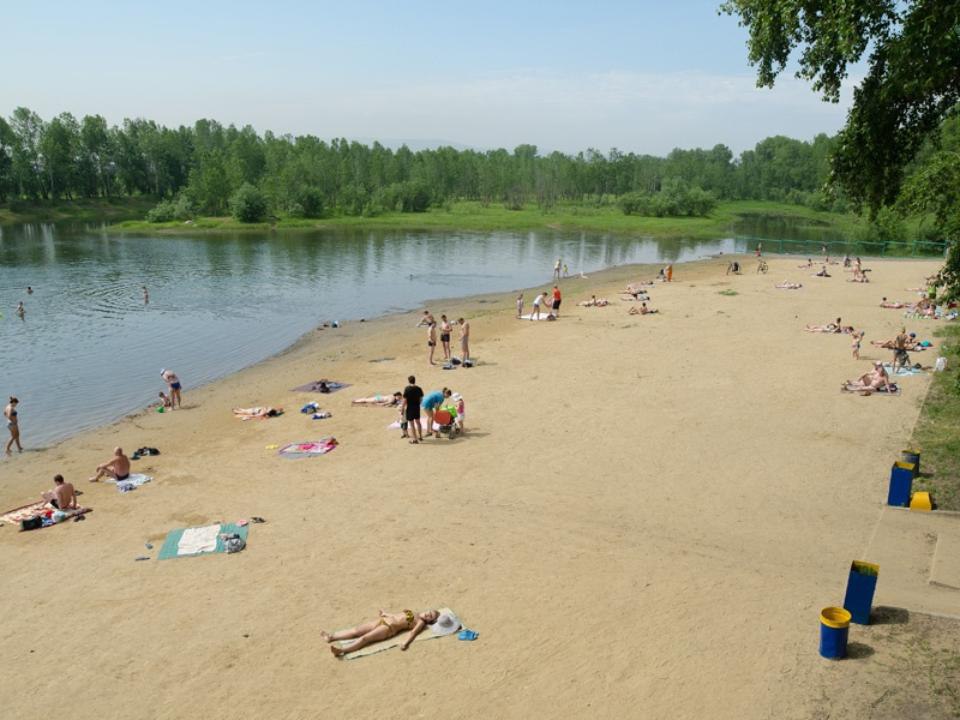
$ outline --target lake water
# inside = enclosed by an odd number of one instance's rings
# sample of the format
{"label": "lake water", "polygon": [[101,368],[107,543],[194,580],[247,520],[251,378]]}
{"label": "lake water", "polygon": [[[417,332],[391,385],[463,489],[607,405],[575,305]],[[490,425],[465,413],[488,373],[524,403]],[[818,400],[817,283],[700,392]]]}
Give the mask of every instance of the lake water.
{"label": "lake water", "polygon": [[[704,241],[659,240],[564,232],[504,233],[371,232],[331,231],[286,234],[188,237],[107,235],[97,226],[43,225],[0,226],[0,406],[10,394],[19,395],[22,433],[26,447],[36,448],[89,427],[109,422],[153,402],[164,385],[158,374],[163,367],[178,372],[187,391],[271,356],[323,321],[350,321],[418,307],[427,299],[509,290],[549,282],[556,257],[562,257],[573,274],[628,263],[680,263],[720,252],[742,251],[755,245],[755,234]],[[13,311],[21,299],[27,312],[22,320]],[[144,303],[141,286],[149,287],[149,303]]]}

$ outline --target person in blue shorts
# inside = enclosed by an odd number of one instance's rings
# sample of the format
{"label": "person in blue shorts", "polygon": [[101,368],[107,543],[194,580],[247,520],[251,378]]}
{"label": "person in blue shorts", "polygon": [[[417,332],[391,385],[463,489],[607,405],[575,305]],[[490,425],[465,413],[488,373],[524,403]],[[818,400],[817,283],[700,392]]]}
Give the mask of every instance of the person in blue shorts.
{"label": "person in blue shorts", "polygon": [[439,439],[439,433],[434,430],[434,416],[437,409],[441,406],[445,399],[452,397],[452,391],[446,387],[441,391],[434,391],[426,395],[423,399],[421,406],[426,414],[426,431],[427,435],[432,434]]}

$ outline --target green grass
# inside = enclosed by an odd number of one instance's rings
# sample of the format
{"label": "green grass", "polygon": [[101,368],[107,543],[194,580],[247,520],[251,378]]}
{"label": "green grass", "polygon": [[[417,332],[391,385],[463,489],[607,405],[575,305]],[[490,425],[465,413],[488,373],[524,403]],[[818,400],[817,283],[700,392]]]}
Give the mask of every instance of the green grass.
{"label": "green grass", "polygon": [[528,231],[549,229],[602,232],[660,237],[708,238],[729,230],[740,216],[764,216],[787,220],[800,227],[827,228],[843,234],[853,233],[863,222],[855,216],[815,211],[800,206],[762,201],[741,201],[720,203],[710,216],[702,218],[654,218],[625,215],[614,206],[596,206],[580,204],[561,204],[549,211],[542,211],[531,204],[520,210],[509,210],[500,205],[484,206],[476,201],[460,201],[443,208],[435,208],[423,213],[389,213],[373,217],[339,216],[314,220],[286,218],[264,223],[244,224],[227,217],[202,217],[188,224],[183,222],[151,223],[142,220],[119,223],[109,229],[116,232],[194,233],[198,231],[225,232],[278,230],[303,230],[337,228],[420,230]]}
{"label": "green grass", "polygon": [[914,490],[930,491],[939,509],[960,510],[960,326],[946,326],[937,333],[940,343],[939,354],[947,358],[947,369],[941,373],[935,373],[912,438],[913,447],[920,449],[922,475],[914,484]]}
{"label": "green grass", "polygon": [[59,200],[53,201],[14,201],[0,205],[0,224],[27,223],[65,221],[89,222],[104,221],[113,222],[133,218],[142,218],[148,210],[156,204],[156,199],[144,197],[135,198]]}
{"label": "green grass", "polygon": [[739,294],[737,291],[730,289],[726,289],[724,290],[718,291],[718,294],[725,296],[735,296]]}

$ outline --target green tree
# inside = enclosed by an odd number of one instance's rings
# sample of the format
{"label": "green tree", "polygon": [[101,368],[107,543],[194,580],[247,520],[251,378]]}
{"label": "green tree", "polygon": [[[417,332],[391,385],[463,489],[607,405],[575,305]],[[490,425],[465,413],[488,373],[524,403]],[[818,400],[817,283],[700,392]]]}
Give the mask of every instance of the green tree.
{"label": "green tree", "polygon": [[[855,90],[853,103],[832,158],[833,179],[856,205],[865,204],[872,216],[897,200],[908,167],[928,141],[939,135],[942,124],[960,99],[960,2],[940,0],[848,0],[842,3],[825,0],[727,0],[720,10],[737,15],[749,32],[749,61],[758,67],[758,85],[772,86],[794,52],[799,49],[799,77],[812,81],[814,89],[823,93],[825,99],[836,102],[849,66],[868,53],[868,74]],[[937,203],[933,196],[922,203],[915,195],[920,191],[935,193],[933,186],[918,181],[912,192],[914,207]],[[950,252],[948,270],[956,277],[958,253]],[[955,245],[960,239],[954,235],[950,240]]]}
{"label": "green tree", "polygon": [[259,189],[248,183],[244,183],[231,195],[229,203],[232,216],[241,223],[253,223],[262,221],[267,215],[267,202],[266,197]]}

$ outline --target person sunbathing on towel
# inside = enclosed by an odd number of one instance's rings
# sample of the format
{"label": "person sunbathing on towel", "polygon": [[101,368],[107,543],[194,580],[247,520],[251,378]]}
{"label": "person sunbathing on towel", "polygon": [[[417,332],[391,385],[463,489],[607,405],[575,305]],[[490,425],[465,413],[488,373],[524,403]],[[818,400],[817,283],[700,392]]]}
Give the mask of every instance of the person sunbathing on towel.
{"label": "person sunbathing on towel", "polygon": [[781,289],[798,289],[802,288],[802,283],[795,283],[784,280],[782,283],[776,285],[775,287]]}
{"label": "person sunbathing on towel", "polygon": [[881,361],[875,361],[873,370],[863,375],[855,381],[846,381],[844,385],[845,390],[867,394],[885,388],[889,391],[893,390],[889,377]]}
{"label": "person sunbathing on towel", "polygon": [[[421,631],[428,625],[434,624],[439,617],[439,611],[432,609],[416,614],[410,610],[394,613],[389,613],[381,609],[377,620],[366,622],[349,629],[331,633],[320,631],[321,639],[330,644],[330,650],[335,657],[339,657],[377,642],[388,639],[402,632],[410,631],[406,639],[401,643],[400,648],[405,651]],[[331,644],[337,641],[356,638],[356,642],[344,648]]]}
{"label": "person sunbathing on towel", "polygon": [[658,312],[658,309],[647,308],[646,302],[642,302],[639,308],[635,306],[630,308],[627,314],[634,315],[641,314],[639,315],[653,314]]}
{"label": "person sunbathing on towel", "polygon": [[883,297],[880,306],[881,308],[892,309],[903,309],[909,307],[911,307],[906,304],[898,301],[888,301],[886,297]]}
{"label": "person sunbathing on towel", "polygon": [[807,324],[804,329],[808,332],[831,333],[841,333],[841,318],[838,317],[835,322],[833,322],[823,325]]}
{"label": "person sunbathing on towel", "polygon": [[396,391],[392,396],[379,395],[379,394],[363,398],[354,399],[351,404],[358,405],[374,405],[384,407],[393,407],[399,405],[402,401],[402,393]]}
{"label": "person sunbathing on towel", "polygon": [[51,505],[54,509],[63,510],[69,510],[78,508],[75,490],[72,484],[65,482],[62,475],[58,474],[54,476],[55,487],[52,490],[42,493],[41,497]]}
{"label": "person sunbathing on towel", "polygon": [[283,414],[283,408],[263,407],[253,407],[251,408],[233,408],[233,414],[245,420],[254,419],[264,419],[272,417],[276,417]]}
{"label": "person sunbathing on towel", "polygon": [[112,458],[106,462],[97,466],[95,475],[88,479],[91,482],[98,482],[102,477],[107,476],[117,481],[127,480],[129,477],[131,466],[129,458],[125,456],[121,447],[116,447]]}
{"label": "person sunbathing on towel", "polygon": [[594,295],[592,295],[590,300],[582,301],[578,303],[579,306],[588,307],[603,307],[609,305],[608,301],[604,298],[598,298]]}

